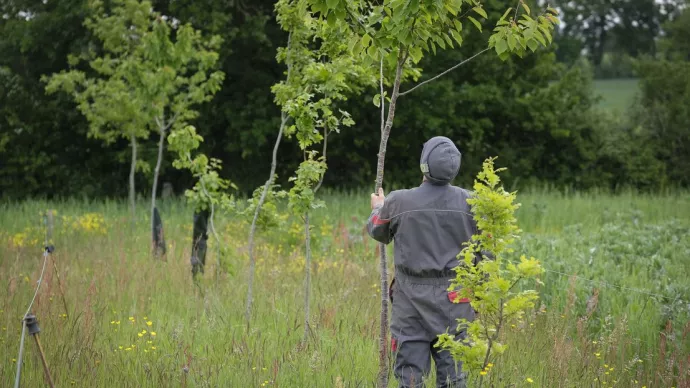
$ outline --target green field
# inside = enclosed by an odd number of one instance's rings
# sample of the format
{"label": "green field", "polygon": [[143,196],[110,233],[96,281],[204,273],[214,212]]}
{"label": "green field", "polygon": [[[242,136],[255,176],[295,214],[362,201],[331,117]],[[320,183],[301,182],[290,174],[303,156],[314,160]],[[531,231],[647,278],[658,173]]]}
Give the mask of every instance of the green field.
{"label": "green field", "polygon": [[635,95],[638,93],[639,83],[638,79],[601,79],[593,81],[594,92],[602,98],[600,102],[599,106],[603,108],[617,111],[624,114],[634,101]]}
{"label": "green field", "polygon": [[[248,330],[244,320],[247,222],[221,214],[216,222],[222,238],[230,248],[231,274],[217,266],[216,245],[211,241],[206,273],[196,286],[190,276],[191,212],[181,201],[161,203],[168,248],[166,260],[155,260],[150,256],[146,203],[140,203],[135,233],[131,232],[126,203],[86,201],[4,203],[0,211],[0,386],[10,386],[14,376],[22,317],[40,274],[42,234],[40,211],[54,208],[58,214],[54,230],[55,254],[51,256],[34,310],[40,321],[42,340],[57,386],[157,387],[161,386],[292,387],[372,387],[376,376],[379,293],[376,248],[363,229],[369,206],[367,193],[333,194],[326,195],[327,208],[314,213],[311,320],[311,335],[305,348],[299,346],[303,330],[303,282],[304,262],[301,221],[285,217],[281,228],[261,235],[257,247],[257,277],[253,323]],[[632,387],[688,386],[687,367],[690,287],[690,194],[682,192],[649,196],[637,194],[561,194],[548,191],[534,191],[520,195],[519,221],[525,235],[518,249],[538,258],[548,270],[540,291],[544,305],[506,334],[507,352],[493,361],[495,365],[483,381],[497,386]],[[33,342],[27,342],[22,386],[41,386],[44,376]],[[588,310],[587,303],[598,292],[598,299]]]}

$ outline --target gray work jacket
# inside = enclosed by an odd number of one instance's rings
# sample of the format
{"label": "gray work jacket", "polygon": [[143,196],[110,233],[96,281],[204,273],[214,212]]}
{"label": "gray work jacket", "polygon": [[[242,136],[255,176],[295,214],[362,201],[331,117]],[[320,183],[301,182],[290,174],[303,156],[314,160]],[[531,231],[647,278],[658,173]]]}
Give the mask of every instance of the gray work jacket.
{"label": "gray work jacket", "polygon": [[393,191],[386,198],[382,206],[373,210],[369,218],[367,228],[371,237],[385,244],[395,241],[394,256],[396,272],[401,272],[413,276],[425,277],[446,276],[459,264],[457,256],[463,248],[463,244],[471,239],[472,235],[479,233],[467,201],[471,194],[467,190],[451,185],[435,185],[425,182],[420,186],[414,189]]}

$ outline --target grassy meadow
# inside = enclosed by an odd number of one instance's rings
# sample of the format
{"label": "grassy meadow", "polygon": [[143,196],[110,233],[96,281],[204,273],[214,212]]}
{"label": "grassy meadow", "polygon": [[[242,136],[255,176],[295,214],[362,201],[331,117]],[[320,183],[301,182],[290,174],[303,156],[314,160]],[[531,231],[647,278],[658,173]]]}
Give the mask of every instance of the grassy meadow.
{"label": "grassy meadow", "polygon": [[[304,261],[301,220],[284,217],[280,228],[259,234],[253,318],[248,329],[244,320],[247,270],[246,243],[248,226],[245,220],[220,213],[215,224],[229,250],[223,266],[217,265],[216,245],[210,237],[206,272],[198,285],[192,281],[190,267],[192,212],[181,200],[161,201],[168,250],[163,260],[151,258],[146,203],[139,203],[139,216],[132,230],[125,202],[74,200],[55,202],[30,201],[0,204],[0,386],[10,386],[14,379],[22,317],[41,271],[43,231],[41,212],[49,208],[57,211],[53,239],[57,250],[48,260],[44,281],[33,309],[41,325],[41,340],[57,386],[140,387],[373,387],[378,364],[377,343],[379,297],[376,247],[363,228],[368,212],[368,193],[326,193],[327,208],[317,210],[313,217],[313,251],[310,337],[305,347],[300,346],[303,330],[303,283]],[[492,361],[493,366],[484,378],[485,386],[594,387],[689,387],[690,318],[690,195],[684,191],[659,194],[558,193],[548,190],[534,190],[518,195],[522,205],[518,215],[523,233],[518,249],[540,259],[548,270],[543,279],[541,304],[524,322],[506,331],[507,352]],[[27,338],[22,379],[24,387],[42,386],[44,378],[34,342]]]}
{"label": "grassy meadow", "polygon": [[638,79],[632,78],[623,78],[619,79],[599,79],[593,81],[594,92],[602,98],[599,104],[601,108],[621,113],[625,113],[630,108],[639,89],[639,83]]}

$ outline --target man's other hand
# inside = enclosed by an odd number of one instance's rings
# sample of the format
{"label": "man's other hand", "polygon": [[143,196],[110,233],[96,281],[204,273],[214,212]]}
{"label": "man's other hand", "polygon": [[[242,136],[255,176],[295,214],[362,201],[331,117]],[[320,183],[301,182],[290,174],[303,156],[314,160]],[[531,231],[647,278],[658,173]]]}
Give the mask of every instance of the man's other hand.
{"label": "man's other hand", "polygon": [[379,207],[383,206],[385,198],[383,189],[381,188],[380,187],[378,194],[374,193],[371,194],[371,206],[372,210]]}

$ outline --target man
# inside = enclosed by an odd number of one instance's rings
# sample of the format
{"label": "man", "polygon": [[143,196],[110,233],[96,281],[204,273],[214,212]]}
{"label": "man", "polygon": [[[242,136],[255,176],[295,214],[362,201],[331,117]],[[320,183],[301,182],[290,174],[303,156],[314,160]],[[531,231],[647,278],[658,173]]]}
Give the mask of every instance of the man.
{"label": "man", "polygon": [[464,318],[471,322],[474,318],[474,312],[468,300],[456,300],[455,292],[448,292],[449,281],[456,276],[452,269],[460,264],[456,257],[465,242],[478,232],[467,201],[470,196],[468,191],[450,184],[459,172],[461,155],[452,141],[445,137],[434,137],[424,144],[420,162],[420,166],[424,177],[421,186],[413,189],[394,191],[384,198],[383,190],[371,196],[372,211],[368,223],[368,233],[377,241],[387,244],[394,240],[395,279],[391,287],[392,310],[391,329],[391,350],[396,353],[394,373],[401,387],[419,387],[430,369],[432,356],[436,366],[438,387],[465,387],[465,376],[461,370],[462,365],[454,361],[449,352],[434,347],[437,335],[448,331],[458,338],[464,338],[465,330],[457,331],[457,319]]}

